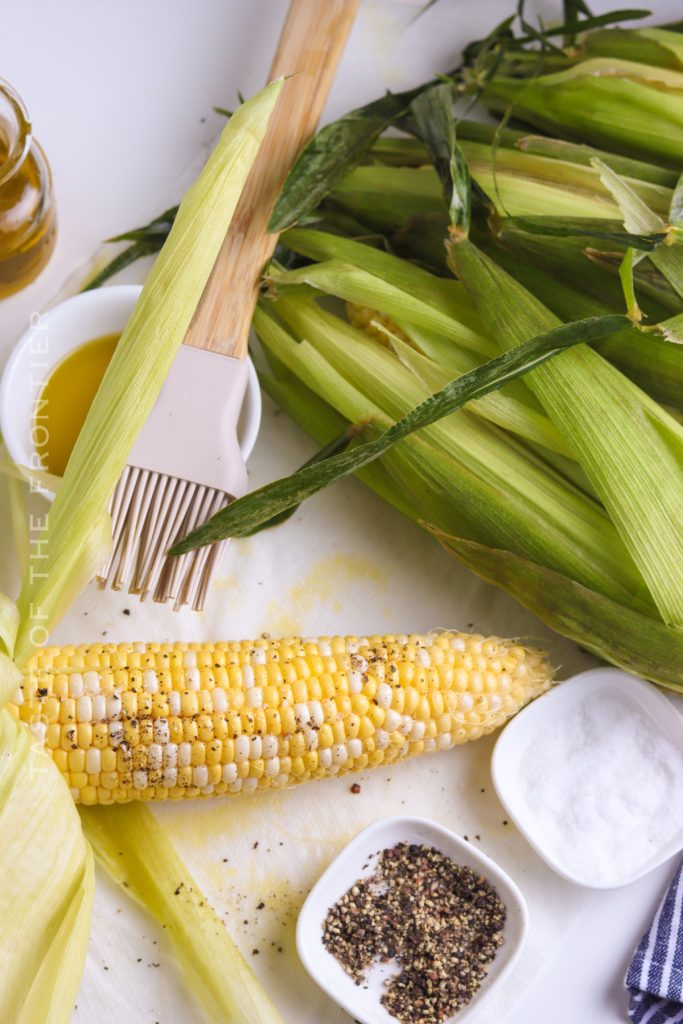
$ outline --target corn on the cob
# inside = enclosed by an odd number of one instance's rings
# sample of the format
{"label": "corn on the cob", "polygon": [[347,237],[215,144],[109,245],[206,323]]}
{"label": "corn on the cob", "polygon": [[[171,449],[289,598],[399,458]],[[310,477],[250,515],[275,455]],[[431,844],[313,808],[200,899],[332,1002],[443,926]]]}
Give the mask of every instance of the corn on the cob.
{"label": "corn on the cob", "polygon": [[27,723],[66,777],[76,801],[88,804],[231,794],[287,785],[393,762],[407,755],[448,748],[492,731],[550,684],[551,671],[543,655],[506,640],[448,632],[433,635],[270,639],[216,643],[125,643],[43,648],[33,659],[10,707],[16,717]]}

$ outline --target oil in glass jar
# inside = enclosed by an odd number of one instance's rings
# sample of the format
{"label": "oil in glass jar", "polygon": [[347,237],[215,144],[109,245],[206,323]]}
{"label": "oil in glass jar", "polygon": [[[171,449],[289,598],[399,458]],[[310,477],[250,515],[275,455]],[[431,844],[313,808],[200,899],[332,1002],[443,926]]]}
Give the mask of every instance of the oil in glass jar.
{"label": "oil in glass jar", "polygon": [[33,281],[47,264],[57,238],[50,169],[42,149],[33,137],[27,111],[21,99],[9,84],[0,79],[0,299],[18,291]]}

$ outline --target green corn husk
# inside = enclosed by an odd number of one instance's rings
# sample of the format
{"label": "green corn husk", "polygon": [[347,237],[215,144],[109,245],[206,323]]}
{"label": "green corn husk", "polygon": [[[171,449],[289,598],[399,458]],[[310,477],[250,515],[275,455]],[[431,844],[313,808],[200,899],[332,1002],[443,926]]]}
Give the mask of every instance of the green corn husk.
{"label": "green corn husk", "polygon": [[488,548],[470,541],[436,533],[435,535],[456,558],[487,581],[505,590],[552,628],[603,659],[629,672],[679,691],[683,688],[683,677],[680,667],[683,662],[683,630],[666,626],[661,620],[643,615],[579,584],[574,580],[519,557],[508,551]]}
{"label": "green corn husk", "polygon": [[[471,403],[469,411],[523,439],[533,445],[537,445],[571,458],[571,451],[561,435],[544,414],[529,403],[500,391]],[[430,336],[416,329],[411,325],[397,325],[410,339],[410,345],[380,322],[374,328],[386,336],[388,345],[392,348],[400,362],[409,369],[423,386],[432,393],[441,389],[455,376],[460,376],[477,366],[476,358],[470,358],[452,345],[448,347],[448,356],[437,362],[415,348],[423,348],[431,342],[438,346],[442,339],[439,335]]]}
{"label": "green corn husk", "polygon": [[[611,524],[597,504],[512,440],[478,422],[466,410],[423,429],[419,436],[457,467],[462,486],[455,486],[455,503],[470,507],[470,531],[478,520],[490,519],[497,524],[497,541],[534,558],[587,581],[587,585],[612,594],[616,600],[633,601],[641,610],[652,606],[641,579]],[[262,343],[287,369],[350,422],[364,421],[369,417],[397,418],[431,393],[381,345],[314,303],[299,296],[274,302],[280,325],[260,307],[253,324]],[[415,443],[408,437],[391,454]],[[485,492],[487,502],[478,497]]]}
{"label": "green corn husk", "polygon": [[467,349],[485,357],[492,355],[496,348],[482,331],[480,319],[460,282],[436,277],[390,254],[362,243],[317,230],[293,229],[282,235],[282,243],[297,253],[322,262],[287,273],[271,266],[268,277],[277,292],[285,287],[306,284],[360,305],[376,304],[381,294],[382,310],[393,317],[406,319],[422,327],[436,331]]}
{"label": "green corn husk", "polygon": [[[371,264],[386,260],[397,271],[392,274],[394,281],[415,276],[413,293],[407,290],[397,297],[396,286],[367,273],[357,265],[351,266],[332,260],[288,272],[272,268],[269,278],[276,295],[286,295],[293,290],[301,294],[300,285],[305,283],[327,294],[360,305],[371,303],[412,337],[415,345],[425,357],[420,364],[418,354],[395,338],[391,341],[398,355],[423,383],[435,384],[431,391],[438,390],[451,379],[475,367],[482,357],[491,356],[496,346],[480,334],[475,347],[470,333],[457,321],[441,312],[441,307],[449,308],[453,304],[441,301],[438,292],[442,290],[446,299],[451,298],[447,288],[433,288],[435,305],[425,311],[420,300],[420,280],[431,277],[387,254],[377,253],[366,246],[344,240],[343,248],[361,264],[367,258]],[[565,442],[521,382],[511,382],[505,393],[497,392],[472,404],[471,411],[507,429],[532,443],[568,456],[570,452]],[[300,251],[302,246],[310,256],[316,247],[307,235],[315,237],[319,232],[301,232],[307,239],[302,243],[299,236],[287,239]],[[323,242],[322,249],[334,248],[335,236],[327,236],[329,243]],[[448,286],[449,282],[431,278],[431,284]],[[428,357],[438,352],[438,364]]]}
{"label": "green corn husk", "polygon": [[[497,233],[498,242],[512,253],[508,262],[503,251],[500,258],[510,272],[518,272],[523,283],[559,316],[566,320],[611,311],[621,307],[621,289],[617,274],[620,258],[609,251],[616,243],[601,243],[609,249],[596,248],[600,243],[587,236],[567,237],[563,230],[558,237],[538,235],[509,218],[502,221]],[[628,376],[659,400],[677,408],[683,400],[683,351],[660,340],[625,332],[618,336],[598,342],[598,348]],[[446,224],[446,214],[434,212],[425,217],[411,217],[403,231],[389,234],[391,243],[397,251],[428,266],[436,273],[444,273],[446,264],[443,240]],[[639,293],[645,296],[643,307],[651,322],[656,322],[681,309],[681,300],[665,279],[646,258],[635,270]],[[577,227],[596,233],[621,230],[620,222],[581,218],[576,221]],[[313,258],[323,258],[331,253],[293,244],[295,249]],[[406,221],[406,198],[402,195],[395,204],[403,212],[392,219]],[[668,187],[659,198],[660,210],[666,206],[672,194]],[[675,260],[681,250],[669,250],[655,259]],[[356,251],[356,259],[362,266],[362,254],[369,252],[366,246]],[[387,234],[387,224],[374,220],[377,228]],[[573,195],[574,213],[582,211]],[[483,243],[490,252],[491,239],[486,237]],[[534,182],[525,179],[527,189],[533,190]],[[592,151],[586,147],[586,159],[593,159]],[[555,217],[547,218],[550,224],[560,223]],[[366,216],[365,202],[358,212]],[[615,203],[614,214],[622,217]],[[314,237],[316,233],[309,231],[302,234]],[[396,310],[393,318],[401,320]],[[485,236],[477,237],[481,243]]]}
{"label": "green corn husk", "polygon": [[[664,622],[675,627],[683,624],[683,533],[680,529],[680,511],[683,500],[683,431],[679,424],[593,350],[585,347],[560,355],[550,366],[541,367],[526,379],[555,423],[571,443],[576,457],[599,494],[648,585]],[[450,249],[453,265],[502,348],[509,348],[529,336],[557,324],[556,318],[527,291],[470,242],[464,239]],[[490,303],[490,294],[496,294],[497,302]]]}
{"label": "green corn husk", "polygon": [[[462,119],[457,123],[458,139],[464,153],[469,143],[477,143],[489,147],[496,146],[497,154],[510,150],[589,167],[592,159],[598,158],[618,174],[635,181],[672,188],[676,185],[677,176],[676,172],[653,163],[633,159],[605,150],[563,139],[531,134],[527,131],[505,128]],[[419,139],[405,136],[390,136],[377,139],[370,153],[371,159],[395,166],[420,167],[431,163],[423,143]]]}
{"label": "green corn husk", "polygon": [[190,988],[200,996],[208,1018],[214,1024],[238,1024],[265,1021],[282,1024],[282,1019],[255,978],[250,968],[230,938],[224,924],[208,903],[151,811],[141,803],[122,806],[80,808],[81,821],[99,861],[126,892],[152,914],[167,931]]}
{"label": "green corn husk", "polygon": [[[490,233],[477,233],[477,243],[495,241],[499,249],[509,252],[518,264],[529,268],[531,275],[537,270],[552,274],[559,283],[594,299],[613,309],[623,304],[623,292],[619,277],[619,266],[628,248],[626,239],[620,242],[600,239],[600,233],[614,232],[616,238],[623,229],[623,223],[612,221],[577,220],[572,222],[577,234],[571,235],[559,230],[557,236],[541,233],[545,225],[562,227],[562,221],[544,217],[531,224],[509,218],[500,223],[493,238]],[[672,287],[650,261],[653,253],[649,251],[635,269],[635,277],[644,312],[650,321],[655,322],[681,310],[683,303]]]}
{"label": "green corn husk", "polygon": [[79,819],[69,790],[51,758],[32,740],[27,729],[14,720],[5,708],[0,713],[0,826],[3,838],[1,862],[3,879],[0,889],[0,909],[3,924],[0,942],[3,964],[0,986],[0,1019],[18,1024],[66,1024],[72,1017],[88,944],[94,888],[93,854],[81,831]]}
{"label": "green corn husk", "polygon": [[[601,216],[597,209],[601,206],[608,217],[614,209],[614,200],[593,162],[600,157],[595,153],[589,163],[577,158],[576,149],[571,151],[572,160],[567,153],[543,154],[528,145],[524,148],[496,148],[482,143],[462,141],[460,147],[472,177],[495,202],[497,188],[501,191],[500,207],[509,208],[512,202],[506,202],[507,195],[516,201],[516,207],[510,210],[512,215],[525,215],[533,198],[534,209],[552,209],[555,217],[563,217],[563,204],[568,203],[569,215],[580,207],[583,217]],[[651,208],[663,213],[667,211],[671,196],[671,187],[630,176],[626,170],[617,171]],[[513,190],[519,176],[525,181],[535,182],[534,197],[524,195],[529,189]],[[559,202],[556,193],[558,189],[562,192]]]}
{"label": "green corn husk", "polygon": [[[327,293],[363,305],[371,306],[393,319],[411,337],[421,351],[454,373],[463,373],[473,365],[471,356],[446,339],[457,341],[464,347],[490,356],[493,346],[486,338],[481,320],[464,292],[450,290],[456,282],[438,280],[408,262],[363,243],[311,229],[293,229],[283,234],[282,243],[308,258],[327,261],[325,270],[319,264],[288,274],[278,270],[272,273],[281,288],[306,280]],[[493,257],[563,320],[605,314],[621,307],[621,289],[616,272],[595,266],[586,254],[583,240],[532,235],[509,220],[499,227],[495,240],[482,234],[476,238]],[[654,398],[673,407],[683,407],[683,346],[669,344],[661,337],[625,331],[597,343],[597,349]],[[649,297],[644,305],[652,323],[667,318],[669,308],[682,308],[678,298],[672,290],[665,303]],[[539,410],[538,402],[529,400],[529,390],[521,380],[504,389],[529,406],[531,420]],[[417,300],[424,300],[448,313],[449,321],[440,320],[436,326],[434,310],[430,308],[431,326],[423,317]],[[434,258],[445,259],[441,221],[434,232]],[[481,405],[482,413],[506,404],[504,393],[489,396]],[[334,273],[343,267],[327,259],[337,257],[350,261],[357,270],[352,281],[350,272]],[[557,452],[566,449],[554,430],[554,440],[542,442]],[[476,331],[476,344],[470,344],[472,335],[463,332],[463,320]],[[402,303],[393,302],[391,287],[401,286]],[[637,270],[639,290],[644,279],[642,263]],[[604,222],[587,222],[597,230]],[[381,285],[372,275],[384,275]],[[512,423],[493,420],[512,429]],[[649,294],[663,294],[653,287]]]}
{"label": "green corn husk", "polygon": [[[378,230],[387,225],[398,227],[408,225],[414,216],[435,215],[444,216],[440,185],[436,176],[430,168],[414,168],[382,167],[377,165],[359,167],[346,177],[331,196],[331,201]],[[495,177],[489,160],[473,167],[473,178],[492,198],[501,216],[533,217],[542,215],[552,208],[558,217],[582,216],[600,218],[618,217],[618,208],[606,189],[574,191],[556,179],[550,178],[550,172],[556,170],[559,162],[548,160],[548,177],[527,178],[511,170],[503,170],[497,160]],[[665,209],[670,190],[662,189],[660,204]],[[647,186],[658,190],[662,186]]]}
{"label": "green corn husk", "polygon": [[683,40],[680,33],[658,28],[624,29],[616,28],[597,30],[585,34],[581,40],[581,44],[587,55],[623,59],[676,70],[683,70]]}
{"label": "green corn husk", "polygon": [[483,100],[491,111],[502,114],[512,105],[514,117],[552,134],[557,133],[638,159],[659,163],[674,170],[680,170],[683,162],[683,111],[681,101],[683,89],[683,70],[658,67],[618,58],[595,57],[582,61],[565,70],[529,79],[495,76],[483,87]]}
{"label": "green corn husk", "polygon": [[[563,274],[561,258],[555,267],[551,258],[534,262],[519,257],[520,248],[515,239],[504,228],[496,241],[478,239],[484,251],[521,283],[557,316],[567,322],[579,316],[603,315],[619,307],[621,302],[620,289],[616,277],[610,274],[607,288],[603,286],[594,289],[595,277],[590,270],[573,278],[570,265]],[[672,344],[654,333],[623,331],[597,342],[595,349],[652,397],[665,405],[683,410],[683,346]],[[668,317],[663,306],[646,302],[645,307],[651,315],[651,322],[665,321]],[[612,304],[604,300],[605,292],[613,297]],[[602,297],[597,299],[590,293],[594,290]],[[596,277],[601,272],[596,267]]]}
{"label": "green corn husk", "polygon": [[[423,439],[407,451],[409,438],[357,473],[362,481],[406,516],[434,533],[448,549],[475,572],[509,592],[555,629],[617,665],[676,689],[683,689],[683,632],[664,625],[656,616],[634,610],[629,602],[615,601],[561,573],[551,570],[535,557],[514,553],[516,526],[537,542],[546,522],[529,518],[529,506],[520,510],[522,518],[515,523],[516,509],[481,487],[476,475],[463,472],[456,461]],[[342,395],[349,397],[348,385],[323,361],[317,373],[311,373],[303,342],[297,343],[270,314],[267,302],[258,311],[256,327],[274,374],[261,376],[264,388],[276,402],[322,445],[338,435],[348,420],[336,410],[341,405],[353,417],[372,406],[356,398],[356,404],[348,406]],[[504,536],[513,536],[511,545]],[[284,354],[288,367],[280,360]]]}
{"label": "green corn husk", "polygon": [[[627,230],[667,231],[667,225],[658,214],[649,207],[642,197],[638,196],[626,181],[598,160],[594,160],[594,164],[607,188],[609,189],[618,205]],[[671,238],[666,240],[675,244],[663,244],[650,253],[650,260],[665,278],[680,298],[683,300],[683,248],[676,228],[672,228]]]}
{"label": "green corn husk", "polygon": [[[619,218],[619,208],[598,170],[590,163],[603,155],[586,147],[556,147],[553,153],[529,137],[523,137],[516,145],[495,147],[486,142],[465,140],[459,144],[473,179],[491,197],[500,216],[538,216],[553,210],[553,217]],[[404,224],[410,217],[439,213],[444,214],[440,186],[431,166],[425,166],[427,158],[423,148],[419,149],[424,158],[420,166],[363,166],[355,169],[340,182],[331,199],[353,212],[372,217],[372,224]],[[668,211],[676,176],[668,173],[665,182],[649,180],[648,166],[630,161],[622,161],[615,172],[623,175],[631,188],[654,210],[664,216]],[[418,151],[407,140],[411,164]],[[405,140],[391,140],[395,153]]]}

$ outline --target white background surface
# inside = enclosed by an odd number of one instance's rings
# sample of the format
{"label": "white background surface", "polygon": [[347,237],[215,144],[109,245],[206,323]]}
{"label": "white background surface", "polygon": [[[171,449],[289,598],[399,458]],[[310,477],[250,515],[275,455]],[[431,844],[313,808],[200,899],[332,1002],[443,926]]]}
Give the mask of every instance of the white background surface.
{"label": "white background surface", "polygon": [[[495,1007],[495,1020],[512,1024],[613,1024],[626,1019],[622,979],[630,955],[656,904],[672,865],[619,892],[577,890],[553,876],[512,828],[501,825],[504,814],[491,793],[488,770],[491,742],[485,742],[361,779],[362,795],[351,797],[346,779],[279,795],[163,808],[159,812],[184,856],[281,1007],[287,1024],[342,1023],[349,1020],[318,992],[292,957],[293,926],[303,894],[344,841],[380,813],[425,812],[461,834],[481,834],[481,846],[510,871],[529,899],[533,921],[527,955]],[[27,0],[3,6],[2,74],[22,93],[54,171],[60,226],[58,248],[47,271],[29,290],[0,304],[0,360],[27,323],[107,236],[142,221],[176,199],[176,184],[221,127],[211,105],[232,105],[238,88],[249,96],[263,83],[286,7],[284,0]],[[253,540],[232,544],[205,617],[143,609],[125,596],[88,591],[61,625],[56,640],[141,639],[247,636],[259,633],[403,631],[452,626],[545,639],[563,676],[593,663],[572,645],[558,640],[506,596],[478,582],[411,526],[351,480],[310,502],[289,526]],[[365,0],[327,108],[327,118],[380,94],[386,88],[407,87],[453,65],[458,49],[510,13],[511,0],[444,0],[409,29],[416,4],[393,0]],[[202,1018],[175,977],[173,960],[156,928],[100,877],[91,949],[75,1021],[90,1024],[201,1022]],[[299,464],[312,447],[294,426],[268,406],[252,469],[256,485]],[[3,495],[0,511],[0,555],[4,587],[12,591],[10,523]],[[679,14],[675,0],[653,0],[659,21]],[[253,908],[262,897],[268,908],[256,916]],[[595,1],[598,12],[614,5]],[[560,8],[546,1],[545,12]]]}

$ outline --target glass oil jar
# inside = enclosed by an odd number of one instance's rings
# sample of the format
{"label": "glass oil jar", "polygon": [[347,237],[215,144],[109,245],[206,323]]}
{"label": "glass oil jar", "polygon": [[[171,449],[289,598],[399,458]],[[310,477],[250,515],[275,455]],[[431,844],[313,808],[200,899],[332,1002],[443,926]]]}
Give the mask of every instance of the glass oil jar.
{"label": "glass oil jar", "polygon": [[20,290],[34,280],[46,265],[53,250],[56,238],[56,229],[50,169],[43,151],[31,134],[31,126],[26,109],[21,99],[9,84],[0,79],[0,299]]}

